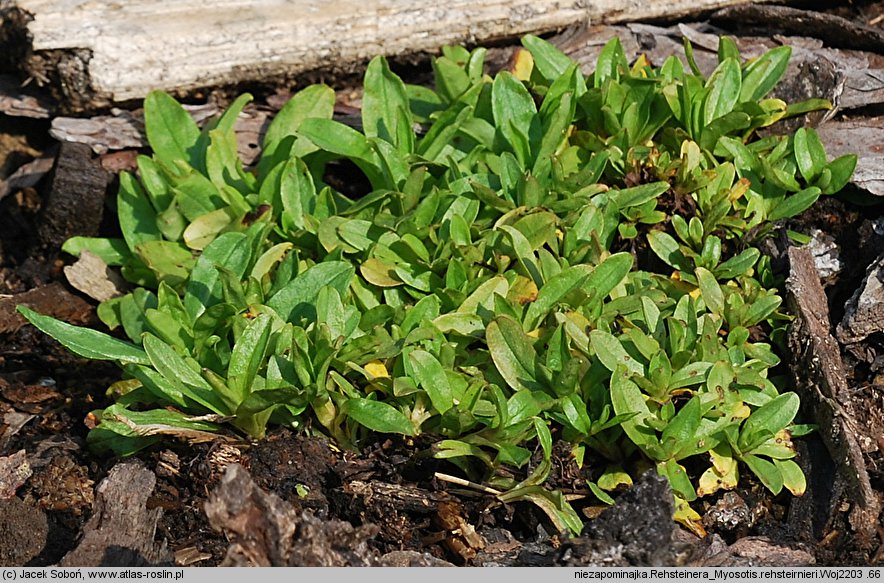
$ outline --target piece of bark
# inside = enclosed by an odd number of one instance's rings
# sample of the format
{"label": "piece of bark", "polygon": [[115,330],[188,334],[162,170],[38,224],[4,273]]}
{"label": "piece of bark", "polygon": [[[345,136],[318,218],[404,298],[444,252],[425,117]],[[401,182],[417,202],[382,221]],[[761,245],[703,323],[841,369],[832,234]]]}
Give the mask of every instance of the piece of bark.
{"label": "piece of bark", "polygon": [[[105,115],[88,118],[57,117],[52,120],[50,135],[60,141],[87,144],[94,153],[101,155],[115,151],[148,147],[144,126],[143,113],[140,109],[133,112],[114,108],[113,115]],[[247,168],[257,161],[261,151],[260,145],[271,113],[248,106],[239,116],[234,125],[239,157]],[[199,124],[220,113],[218,106],[211,103],[197,106],[185,106],[194,119]],[[2,198],[2,183],[0,183],[0,198]]]}
{"label": "piece of bark", "polygon": [[828,46],[884,53],[884,32],[879,28],[857,24],[842,17],[822,12],[803,10],[786,6],[747,4],[724,8],[712,14],[711,20],[714,24],[736,26],[742,29],[759,29],[768,33],[773,30],[789,35],[815,37],[823,39]]}
{"label": "piece of bark", "polygon": [[79,144],[63,142],[60,148],[56,163],[52,171],[48,192],[42,209],[38,235],[41,246],[48,253],[57,253],[63,243],[69,238],[75,236],[96,236],[102,219],[106,191],[108,183],[108,175],[97,160],[93,158],[89,147]]}
{"label": "piece of bark", "polygon": [[580,536],[564,543],[560,551],[558,562],[569,567],[593,566],[597,567],[624,566],[674,566],[681,552],[682,544],[675,535],[679,528],[672,519],[674,508],[674,498],[668,481],[653,471],[646,471],[634,485],[617,499],[617,504],[601,513],[598,518],[589,522]]}
{"label": "piece of bark", "polygon": [[211,527],[225,533],[231,543],[222,566],[372,566],[376,559],[366,543],[377,530],[371,526],[354,527],[348,523],[337,521],[322,521],[309,512],[299,513],[290,505],[274,494],[265,492],[256,485],[247,471],[240,464],[230,464],[219,485],[210,495],[204,507]]}
{"label": "piece of bark", "polygon": [[777,544],[765,537],[757,536],[750,536],[739,539],[735,543],[720,551],[709,553],[699,560],[694,561],[690,566],[707,568],[716,567],[805,567],[815,565],[816,561],[814,556],[807,551]]}
{"label": "piece of bark", "polygon": [[0,334],[13,333],[28,323],[16,310],[17,305],[22,304],[42,314],[49,315],[75,325],[85,325],[93,322],[94,308],[89,303],[77,296],[68,292],[61,283],[54,283],[19,294],[7,296],[0,296]]}
{"label": "piece of bark", "polygon": [[44,157],[38,158],[21,166],[4,180],[0,180],[0,201],[6,196],[19,190],[36,186],[45,175],[50,172],[55,162],[55,156],[51,157]]}
{"label": "piece of bark", "polygon": [[357,480],[344,484],[343,491],[361,498],[366,505],[377,504],[394,507],[398,511],[426,514],[436,513],[439,504],[451,500],[446,493],[437,493],[406,485],[394,484],[376,481],[366,482]]}
{"label": "piece of bark", "polygon": [[884,153],[882,149],[881,138],[884,133],[884,117],[875,117],[841,121],[828,121],[816,129],[825,146],[827,154],[832,158],[846,154],[853,153],[858,156],[857,166],[851,182],[874,195],[884,196]]}
{"label": "piece of bark", "polygon": [[[0,37],[0,52],[17,50],[24,73],[49,85],[69,110],[81,111],[144,97],[151,89],[184,90],[254,81],[267,82],[318,69],[347,70],[378,54],[397,55],[438,50],[442,45],[468,42],[472,44],[550,30],[587,20],[624,21],[664,16],[671,17],[741,3],[746,0],[653,0],[639,4],[628,0],[600,0],[589,4],[583,0],[460,0],[431,6],[412,0],[315,0],[260,2],[253,0],[224,0],[211,5],[212,18],[206,18],[206,6],[169,0],[131,0],[125,3],[83,2],[76,0],[6,0],[0,7],[0,17],[7,22],[5,38]],[[24,39],[29,43],[24,47],[14,47]]]}
{"label": "piece of bark", "polygon": [[0,499],[2,499],[14,497],[17,489],[24,484],[33,473],[27,459],[26,451],[22,449],[16,453],[9,456],[0,457]]}
{"label": "piece of bark", "polygon": [[[867,541],[873,540],[881,507],[876,494],[871,485],[858,439],[862,432],[848,410],[849,392],[839,346],[832,335],[828,306],[811,253],[804,247],[791,247],[788,252],[790,271],[786,284],[791,313],[796,315],[789,332],[788,342],[792,359],[791,368],[797,390],[801,396],[803,405],[820,429],[820,434],[837,469],[837,475],[847,489],[847,500],[852,506],[849,517],[851,525],[856,533]],[[833,498],[829,510],[834,512],[838,501]]]}
{"label": "piece of bark", "polygon": [[99,302],[103,302],[122,295],[128,286],[118,272],[110,269],[106,263],[98,256],[85,249],[74,264],[65,267],[64,272],[69,282],[73,287]]}
{"label": "piece of bark", "polygon": [[97,486],[93,515],[85,525],[83,537],[77,547],[62,558],[59,565],[67,567],[90,566],[130,567],[172,565],[173,558],[164,541],[158,544],[155,540],[156,526],[163,512],[161,506],[149,510],[146,506],[155,486],[156,476],[136,462],[124,462],[113,467],[106,478]]}
{"label": "piece of bark", "polygon": [[50,109],[46,97],[30,90],[23,88],[19,82],[10,75],[0,75],[0,113],[11,116],[36,118],[43,119],[50,117]]}
{"label": "piece of bark", "polygon": [[881,256],[868,267],[865,279],[847,303],[844,317],[837,327],[837,336],[839,341],[845,344],[852,344],[863,341],[872,334],[884,331],[884,256]]}
{"label": "piece of bark", "polygon": [[89,145],[96,154],[104,154],[111,150],[118,150],[130,148],[140,148],[146,145],[143,119],[137,118],[127,111],[117,110],[116,115],[105,115],[88,118],[56,117],[52,120],[49,132],[52,137],[60,141],[82,143]]}
{"label": "piece of bark", "polygon": [[377,566],[384,567],[455,567],[452,563],[435,557],[427,553],[420,553],[416,551],[405,551],[392,551],[380,557],[377,562]]}

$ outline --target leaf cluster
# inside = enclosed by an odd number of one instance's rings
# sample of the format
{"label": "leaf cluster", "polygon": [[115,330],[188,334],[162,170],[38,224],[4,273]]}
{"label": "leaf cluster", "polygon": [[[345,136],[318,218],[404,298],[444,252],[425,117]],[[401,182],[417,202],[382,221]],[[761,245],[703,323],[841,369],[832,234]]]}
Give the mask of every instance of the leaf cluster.
{"label": "leaf cluster", "polygon": [[[682,502],[737,484],[740,468],[751,471],[772,491],[805,489],[789,437],[808,429],[792,425],[799,403],[795,393],[780,393],[767,374],[779,361],[768,335],[786,319],[767,261],[752,244],[762,233],[844,186],[856,164],[853,155],[830,161],[813,129],[758,139],[756,130],[827,104],[818,100],[791,105],[766,97],[785,71],[790,52],[783,46],[744,63],[729,39],[721,38],[719,65],[708,79],[699,73],[686,44],[688,70],[674,57],[655,69],[643,57],[630,66],[617,39],[605,45],[593,74],[586,77],[568,57],[538,37],[526,36],[517,73],[484,74],[484,50],[447,47],[433,63],[435,89],[404,83],[379,56],[365,71],[361,132],[333,119],[334,91],[320,84],[298,92],[269,125],[258,165],[246,170],[237,155],[233,123],[251,97],[244,94],[218,119],[200,129],[173,98],[156,91],[145,100],[145,123],[153,155],[138,157],[138,175],[121,174],[117,208],[123,239],[70,239],[64,248],[75,255],[87,248],[120,269],[136,290],[100,305],[99,315],[109,328],[122,330],[129,341],[71,326],[20,307],[31,322],[83,357],[119,362],[126,378],[109,389],[116,403],[95,415],[100,421],[88,436],[93,446],[127,456],[171,434],[189,438],[230,429],[260,439],[270,422],[322,431],[346,447],[355,447],[376,433],[439,436],[431,454],[502,491],[501,499],[534,501],[561,528],[579,532],[583,524],[561,493],[542,488],[550,472],[554,437],[571,443],[578,461],[600,465],[588,488],[603,500],[650,464],[667,477]],[[351,199],[324,182],[329,162],[351,160],[372,186],[369,195]],[[692,481],[682,464],[688,457],[708,460],[706,472]]]}

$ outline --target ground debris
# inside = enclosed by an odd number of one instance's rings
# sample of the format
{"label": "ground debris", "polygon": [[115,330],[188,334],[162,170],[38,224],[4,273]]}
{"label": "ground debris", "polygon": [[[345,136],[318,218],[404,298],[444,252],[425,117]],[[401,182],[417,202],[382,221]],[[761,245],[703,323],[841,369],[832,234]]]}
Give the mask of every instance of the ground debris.
{"label": "ground debris", "polygon": [[115,465],[95,490],[95,502],[92,516],[85,526],[83,536],[78,546],[64,557],[59,564],[63,566],[148,566],[171,565],[174,558],[164,543],[156,543],[155,538],[156,525],[163,512],[161,508],[148,509],[147,504],[156,483],[156,475],[136,462],[126,462]]}
{"label": "ground debris", "polygon": [[588,523],[582,535],[563,544],[558,561],[567,566],[672,566],[679,563],[678,557],[685,551],[676,542],[675,533],[678,529],[677,523],[673,522],[674,500],[668,481],[651,470],[642,475],[630,489],[617,498],[617,504],[602,513],[599,518]]}
{"label": "ground debris", "polygon": [[231,543],[222,566],[370,566],[375,564],[375,556],[366,543],[378,530],[372,526],[355,527],[342,521],[322,521],[309,511],[300,513],[273,493],[267,493],[257,486],[247,471],[240,464],[231,464],[206,503],[205,510],[212,528],[226,533]]}
{"label": "ground debris", "polygon": [[48,531],[47,517],[41,510],[32,506],[13,496],[9,498],[0,498],[0,567],[19,567],[24,565],[40,554],[46,544]]}

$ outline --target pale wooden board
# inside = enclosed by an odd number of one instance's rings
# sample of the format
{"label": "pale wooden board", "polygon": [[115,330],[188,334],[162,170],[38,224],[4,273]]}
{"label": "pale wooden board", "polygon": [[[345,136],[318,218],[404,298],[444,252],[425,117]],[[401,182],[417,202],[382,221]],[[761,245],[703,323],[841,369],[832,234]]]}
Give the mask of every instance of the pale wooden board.
{"label": "pale wooden board", "polygon": [[742,0],[457,0],[436,3],[414,0],[218,0],[209,3],[174,0],[120,0],[115,2],[72,0],[0,0],[0,12],[18,9],[30,15],[27,30],[36,54],[62,49],[78,56],[61,68],[69,76],[61,90],[77,110],[91,105],[143,98],[152,89],[180,90],[287,76],[319,68],[357,64],[377,54],[391,55],[436,50],[444,44],[477,42],[547,31],[590,20],[612,22],[684,14],[746,2]]}

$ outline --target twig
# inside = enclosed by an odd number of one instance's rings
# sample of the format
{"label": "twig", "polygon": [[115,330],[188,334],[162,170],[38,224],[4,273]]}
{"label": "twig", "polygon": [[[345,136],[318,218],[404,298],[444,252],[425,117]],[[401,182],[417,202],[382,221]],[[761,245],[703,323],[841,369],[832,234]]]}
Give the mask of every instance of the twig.
{"label": "twig", "polygon": [[496,496],[497,496],[503,493],[501,491],[467,480],[458,477],[445,474],[439,472],[435,472],[434,475],[437,479],[455,484],[472,488]]}

